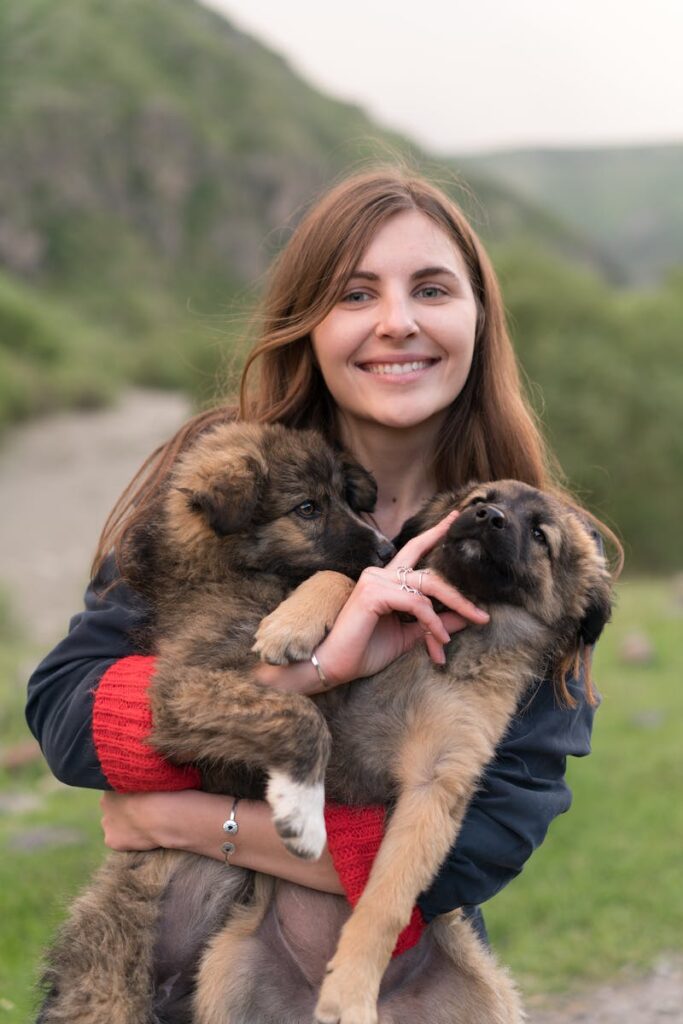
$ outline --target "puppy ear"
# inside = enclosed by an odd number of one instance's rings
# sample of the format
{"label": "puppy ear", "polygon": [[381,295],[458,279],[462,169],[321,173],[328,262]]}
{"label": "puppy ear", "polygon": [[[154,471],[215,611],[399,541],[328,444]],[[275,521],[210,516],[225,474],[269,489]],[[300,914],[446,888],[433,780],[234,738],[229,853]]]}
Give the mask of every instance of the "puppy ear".
{"label": "puppy ear", "polygon": [[357,513],[365,512],[370,513],[374,510],[377,498],[377,487],[373,476],[347,454],[342,454],[341,460],[345,484],[345,497],[350,507]]}
{"label": "puppy ear", "polygon": [[611,601],[609,588],[606,583],[605,586],[593,591],[589,605],[580,624],[579,635],[584,644],[591,646],[595,644],[611,615]]}
{"label": "puppy ear", "polygon": [[234,471],[210,481],[204,489],[192,490],[182,487],[178,489],[187,496],[189,506],[192,511],[202,515],[209,527],[219,536],[225,536],[243,531],[252,524],[263,492],[265,479],[257,461],[248,458]]}
{"label": "puppy ear", "polygon": [[569,692],[566,681],[567,675],[571,673],[578,679],[581,670],[583,671],[584,689],[587,700],[593,707],[598,703],[591,676],[591,649],[599,637],[611,614],[611,591],[608,581],[604,580],[593,589],[588,606],[580,623],[578,632],[572,642],[570,650],[557,660],[553,676],[556,693],[564,706],[574,707],[576,702]]}

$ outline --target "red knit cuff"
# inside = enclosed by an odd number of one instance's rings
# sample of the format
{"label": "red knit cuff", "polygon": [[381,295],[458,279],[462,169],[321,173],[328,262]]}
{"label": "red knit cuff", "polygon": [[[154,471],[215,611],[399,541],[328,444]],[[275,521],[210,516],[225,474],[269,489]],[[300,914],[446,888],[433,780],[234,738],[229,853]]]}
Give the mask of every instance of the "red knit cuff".
{"label": "red knit cuff", "polygon": [[93,709],[93,734],[95,746],[104,774],[114,790],[121,792],[170,791],[199,788],[201,784],[200,772],[192,766],[176,766],[163,759],[147,742],[152,730],[152,717],[147,691],[155,669],[156,659],[151,656],[130,656],[116,662],[104,673],[96,690]]}
{"label": "red knit cuff", "polygon": [[[324,806],[328,848],[348,900],[352,906],[356,905],[367,883],[373,863],[383,838],[386,810],[383,806],[357,807],[328,803]],[[413,947],[418,941],[426,925],[418,907],[414,907],[409,923],[399,936],[392,956],[396,956]]]}

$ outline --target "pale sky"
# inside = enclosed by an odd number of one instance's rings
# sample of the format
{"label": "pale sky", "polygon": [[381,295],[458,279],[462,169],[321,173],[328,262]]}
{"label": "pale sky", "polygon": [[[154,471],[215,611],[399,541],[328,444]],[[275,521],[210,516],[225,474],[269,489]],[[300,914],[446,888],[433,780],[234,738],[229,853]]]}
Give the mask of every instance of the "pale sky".
{"label": "pale sky", "polygon": [[224,11],[237,26],[252,33],[283,55],[309,81],[334,96],[359,103],[374,118],[405,133],[437,153],[448,154],[483,149],[538,145],[580,145],[683,141],[683,0],[462,0],[342,0],[338,3],[300,0],[202,0],[209,6]]}

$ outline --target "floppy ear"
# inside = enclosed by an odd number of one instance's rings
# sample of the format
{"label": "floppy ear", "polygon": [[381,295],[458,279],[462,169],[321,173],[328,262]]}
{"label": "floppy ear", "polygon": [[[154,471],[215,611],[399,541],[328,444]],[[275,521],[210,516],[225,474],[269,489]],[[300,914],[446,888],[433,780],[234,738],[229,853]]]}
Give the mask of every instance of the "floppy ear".
{"label": "floppy ear", "polygon": [[373,476],[347,454],[341,454],[341,461],[345,484],[345,497],[350,507],[357,513],[365,512],[370,513],[374,510],[377,497],[377,487]]}
{"label": "floppy ear", "polygon": [[597,699],[591,676],[591,647],[595,644],[611,615],[611,594],[609,584],[606,579],[592,591],[589,604],[580,623],[574,642],[570,651],[557,661],[553,675],[555,690],[564,706],[574,707],[577,703],[570,694],[566,682],[567,673],[573,673],[577,678],[582,668],[584,679],[584,690],[589,704],[596,705]]}
{"label": "floppy ear", "polygon": [[579,626],[579,636],[585,645],[594,645],[611,616],[611,602],[609,588],[605,586],[595,590],[591,596],[591,601]]}
{"label": "floppy ear", "polygon": [[178,488],[188,498],[188,505],[192,511],[202,515],[210,528],[219,536],[225,536],[243,531],[252,523],[262,495],[265,482],[265,478],[259,464],[254,459],[245,459],[236,469],[213,480],[203,490],[193,490],[186,488]]}

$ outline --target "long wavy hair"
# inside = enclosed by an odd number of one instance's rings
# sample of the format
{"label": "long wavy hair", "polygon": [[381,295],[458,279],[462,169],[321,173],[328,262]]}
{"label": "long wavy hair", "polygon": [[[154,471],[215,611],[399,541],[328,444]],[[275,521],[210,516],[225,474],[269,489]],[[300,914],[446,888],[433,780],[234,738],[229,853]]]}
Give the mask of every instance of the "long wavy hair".
{"label": "long wavy hair", "polygon": [[[465,261],[478,310],[473,360],[465,385],[447,410],[434,451],[432,468],[439,490],[470,482],[512,477],[539,488],[567,494],[558,465],[545,442],[536,419],[523,394],[517,362],[506,325],[502,298],[496,276],[485,250],[458,205],[430,181],[398,166],[373,169],[345,179],[310,208],[273,264],[264,297],[255,318],[255,342],[244,364],[238,404],[219,405],[192,418],[147,460],[117,502],[104,527],[93,564],[95,576],[109,553],[119,554],[127,536],[165,484],[178,454],[211,426],[237,417],[251,421],[317,428],[333,442],[338,441],[335,407],[313,356],[311,332],[333,308],[374,234],[390,218],[404,211],[419,211],[429,218],[454,242]],[[619,546],[619,541],[599,522],[600,531]]]}

